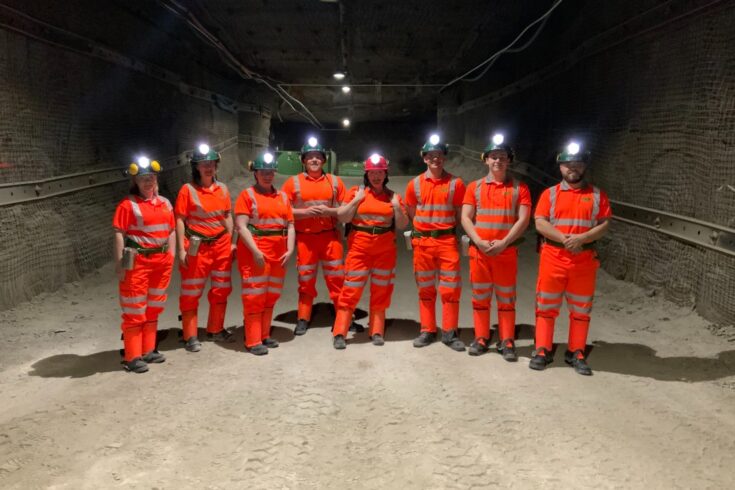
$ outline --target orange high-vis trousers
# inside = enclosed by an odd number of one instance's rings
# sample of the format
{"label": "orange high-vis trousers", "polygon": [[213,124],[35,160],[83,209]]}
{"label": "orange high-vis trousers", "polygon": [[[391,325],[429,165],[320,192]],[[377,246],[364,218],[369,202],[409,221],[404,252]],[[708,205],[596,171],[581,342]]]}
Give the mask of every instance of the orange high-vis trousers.
{"label": "orange high-vis trousers", "polygon": [[296,233],[298,284],[298,319],[310,320],[312,307],[314,299],[317,295],[316,284],[316,278],[319,264],[321,266],[331,301],[336,305],[344,280],[344,264],[343,260],[344,248],[336,230],[331,230],[320,233]]}
{"label": "orange high-vis trousers", "polygon": [[[250,348],[259,344],[271,335],[271,326],[273,309],[281,295],[285,276],[285,269],[278,260],[272,260],[267,254],[264,266],[259,268],[255,265],[250,252],[244,245],[238,243],[237,252],[238,264],[242,280],[241,296],[243,307],[243,317],[245,332],[245,347]],[[273,254],[279,258],[286,251],[285,239],[281,239],[284,243],[282,251]]]}
{"label": "orange high-vis trousers", "polygon": [[397,250],[395,242],[395,233],[391,232],[378,235],[372,235],[362,232],[353,231],[350,235],[348,241],[348,250],[345,262],[345,279],[340,295],[336,304],[337,314],[333,330],[334,335],[346,335],[352,322],[352,314],[360,299],[369,278],[370,281],[369,332],[370,336],[377,334],[384,335],[384,325],[385,311],[390,305],[394,287],[395,269],[397,257]]}
{"label": "orange high-vis trousers", "polygon": [[554,323],[564,299],[566,299],[570,319],[568,347],[570,351],[585,350],[594,295],[596,275],[599,264],[594,251],[583,251],[575,255],[563,249],[544,244],[541,251],[536,297],[536,328],[535,339],[536,349],[544,348],[550,351],[553,345]]}
{"label": "orange high-vis trousers", "polygon": [[[232,256],[231,251],[231,235],[226,233],[213,243],[201,243],[196,256],[187,256],[187,268],[179,266],[181,277],[181,287],[179,301],[179,307],[182,314],[186,312],[197,312],[200,300],[208,279],[210,280],[210,288],[207,296],[209,304],[209,315],[207,325],[207,332],[214,333],[223,331],[227,300],[232,290],[231,281]],[[197,334],[197,326],[195,322],[184,326],[189,330],[194,331],[184,332],[185,339]],[[185,237],[184,246],[188,250],[189,240]]]}
{"label": "orange high-vis trousers", "polygon": [[447,236],[436,238],[426,237],[412,239],[414,273],[418,289],[421,331],[436,332],[437,328],[435,306],[437,295],[437,276],[438,278],[438,293],[441,297],[442,309],[442,331],[449,331],[458,329],[459,305],[461,294],[461,285],[460,262],[456,236]]}
{"label": "orange high-vis trousers", "polygon": [[495,256],[487,256],[474,246],[470,248],[470,274],[472,290],[472,300],[475,337],[490,340],[490,309],[493,292],[497,301],[499,340],[514,340],[515,334],[515,311],[517,266],[518,252],[515,247],[509,247],[500,254]]}
{"label": "orange high-vis trousers", "polygon": [[148,255],[136,254],[134,269],[126,271],[123,281],[119,282],[119,299],[122,310],[122,322],[121,327],[123,334],[125,361],[130,361],[154,350],[156,345],[156,337],[158,317],[162,313],[167,299],[166,290],[169,284],[173,267],[173,257],[169,252]]}

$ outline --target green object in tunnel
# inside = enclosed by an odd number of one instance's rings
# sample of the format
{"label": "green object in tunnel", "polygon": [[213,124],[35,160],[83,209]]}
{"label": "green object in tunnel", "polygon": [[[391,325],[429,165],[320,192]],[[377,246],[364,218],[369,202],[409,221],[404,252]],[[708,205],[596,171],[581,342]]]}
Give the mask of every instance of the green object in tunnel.
{"label": "green object in tunnel", "polygon": [[[277,156],[278,170],[278,174],[291,175],[295,175],[303,171],[303,167],[302,165],[299,151],[279,151]],[[336,160],[336,154],[332,151],[327,151],[327,161],[324,166],[324,171],[328,173],[332,172],[333,165],[332,162]]]}
{"label": "green object in tunnel", "polygon": [[337,170],[337,174],[341,176],[362,176],[364,173],[364,164],[360,162],[354,161],[345,161],[338,164]]}

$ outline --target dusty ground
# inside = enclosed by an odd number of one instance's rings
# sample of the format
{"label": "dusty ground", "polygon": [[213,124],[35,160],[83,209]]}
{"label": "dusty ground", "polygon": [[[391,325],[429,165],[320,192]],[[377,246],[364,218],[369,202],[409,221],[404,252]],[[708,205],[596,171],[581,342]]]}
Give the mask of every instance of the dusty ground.
{"label": "dusty ground", "polygon": [[[125,374],[119,365],[119,309],[111,265],[58,291],[1,313],[3,341],[0,345],[0,488],[411,488],[528,487],[541,483],[555,488],[592,486],[604,488],[733,488],[735,474],[735,344],[711,333],[706,320],[601,272],[591,334],[593,378],[577,376],[561,359],[566,335],[566,318],[559,322],[557,360],[542,374],[528,369],[537,257],[529,240],[523,249],[519,276],[518,307],[521,361],[507,364],[495,353],[473,359],[439,344],[415,350],[410,341],[417,333],[417,303],[408,252],[400,252],[398,281],[384,347],[373,347],[361,333],[341,353],[332,349],[326,309],[322,307],[306,336],[293,338],[296,273],[290,268],[274,334],[283,344],[262,359],[243,352],[241,327],[236,327],[237,344],[206,344],[199,354],[186,353],[176,339],[177,277],[160,326],[168,335],[161,345],[169,360],[143,375]],[[461,321],[463,340],[471,341],[471,313],[466,274]],[[226,324],[239,326],[242,310],[236,286]]]}

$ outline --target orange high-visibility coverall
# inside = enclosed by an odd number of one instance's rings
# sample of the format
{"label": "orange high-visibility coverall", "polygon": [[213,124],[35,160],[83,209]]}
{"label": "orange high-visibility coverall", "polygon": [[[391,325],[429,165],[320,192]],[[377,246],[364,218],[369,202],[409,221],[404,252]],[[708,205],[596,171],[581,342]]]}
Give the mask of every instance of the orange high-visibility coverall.
{"label": "orange high-visibility coverall", "polygon": [[[394,226],[394,212],[391,202],[392,196],[385,192],[376,195],[371,187],[364,188],[365,198],[359,205],[351,222],[352,227],[348,239],[348,249],[345,264],[345,281],[336,305],[337,311],[333,332],[333,336],[340,335],[346,336],[352,321],[352,315],[361,297],[368,278],[370,279],[369,336],[384,335],[385,311],[390,306],[393,289],[397,256]],[[344,201],[351,202],[360,187],[352,187]],[[367,230],[361,228],[372,228]]]}
{"label": "orange high-visibility coverall", "polygon": [[[513,340],[515,336],[515,316],[516,282],[518,251],[516,247],[511,245],[496,256],[487,256],[474,246],[470,247],[470,271],[475,337],[490,340],[490,312],[491,298],[494,290],[498,308],[499,341]],[[504,183],[496,182],[488,176],[469,184],[465,193],[463,204],[475,207],[475,228],[481,239],[490,241],[504,239],[517,220],[519,207],[526,206],[530,209],[532,204],[529,189],[525,184],[508,177]]]}
{"label": "orange high-visibility coverall", "polygon": [[266,194],[261,193],[253,186],[241,192],[235,204],[235,214],[249,216],[248,225],[258,249],[264,254],[265,264],[260,269],[254,262],[251,252],[239,239],[237,245],[237,259],[242,281],[242,296],[245,335],[245,347],[250,348],[270,337],[273,308],[281,294],[286,270],[281,264],[280,259],[287,250],[287,231],[289,223],[293,222],[292,209],[287,197],[283,192],[277,191]]}
{"label": "orange high-visibility coverall", "polygon": [[[338,233],[336,217],[311,217],[295,220],[297,256],[298,286],[298,319],[310,320],[313,301],[317,295],[316,286],[317,265],[321,264],[325,281],[328,289],[331,301],[336,305],[344,280],[343,245]],[[336,176],[324,173],[318,179],[313,179],[306,172],[287,178],[281,189],[287,196],[293,208],[305,208],[317,205],[325,205],[335,208],[340,206],[346,196],[343,181]]]}
{"label": "orange high-visibility coverall", "polygon": [[[119,299],[122,310],[122,328],[124,345],[124,360],[128,362],[135,358],[147,354],[155,349],[158,317],[163,310],[167,298],[166,291],[170,281],[174,258],[174,251],[166,249],[171,234],[174,230],[174,216],[172,206],[166,198],[157,195],[148,201],[141,197],[130,195],[118,204],[113,220],[113,228],[123,233],[127,247],[136,248],[140,252],[135,256],[134,268],[125,272],[124,278],[119,284]],[[147,249],[155,252],[147,253]]]}
{"label": "orange high-visibility coverall", "polygon": [[176,202],[175,210],[176,216],[184,220],[186,232],[184,246],[188,251],[189,243],[188,236],[198,236],[202,239],[196,256],[187,256],[187,267],[179,267],[182,279],[179,302],[182,319],[184,341],[197,334],[197,310],[207,279],[211,280],[208,296],[209,310],[207,332],[214,334],[223,330],[228,295],[232,292],[231,281],[232,256],[231,251],[231,234],[226,231],[224,221],[231,209],[231,200],[229,191],[223,183],[216,182],[208,189],[187,182],[180,190]]}
{"label": "orange high-visibility coverall", "polygon": [[442,305],[442,331],[449,331],[458,329],[459,305],[461,290],[460,261],[455,230],[457,225],[456,208],[461,208],[465,189],[463,181],[445,171],[441,178],[435,180],[428,171],[409,182],[406,191],[406,204],[416,208],[413,224],[414,231],[424,234],[439,233],[452,229],[452,233],[435,236],[414,237],[412,241],[414,272],[418,289],[419,299],[421,331],[437,332],[435,305],[437,295],[436,280],[438,275],[439,289]]}
{"label": "orange high-visibility coverall", "polygon": [[[552,351],[554,324],[564,297],[566,298],[570,320],[568,348],[572,352],[585,350],[595,287],[596,272],[599,266],[595,251],[590,248],[575,254],[567,250],[560,244],[553,244],[546,239],[541,249],[536,298],[536,323],[535,342],[537,350],[541,348]],[[612,215],[607,194],[596,187],[589,185],[580,189],[573,189],[565,181],[545,190],[541,195],[535,213],[535,218],[542,218],[547,220],[557,229],[566,235],[586,232]]]}

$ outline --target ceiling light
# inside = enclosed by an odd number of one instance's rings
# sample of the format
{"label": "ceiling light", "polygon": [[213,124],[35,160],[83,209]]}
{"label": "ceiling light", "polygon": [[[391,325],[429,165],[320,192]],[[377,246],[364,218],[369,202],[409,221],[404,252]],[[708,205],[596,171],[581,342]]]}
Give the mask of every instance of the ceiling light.
{"label": "ceiling light", "polygon": [[341,91],[345,94],[349,93],[351,90],[351,88],[347,85],[343,85]]}
{"label": "ceiling light", "polygon": [[345,74],[341,72],[335,72],[333,75],[334,79],[339,80],[337,81],[342,80],[345,78]]}
{"label": "ceiling light", "polygon": [[349,127],[351,123],[349,119],[347,118],[346,118],[342,120],[342,125],[345,127]]}

